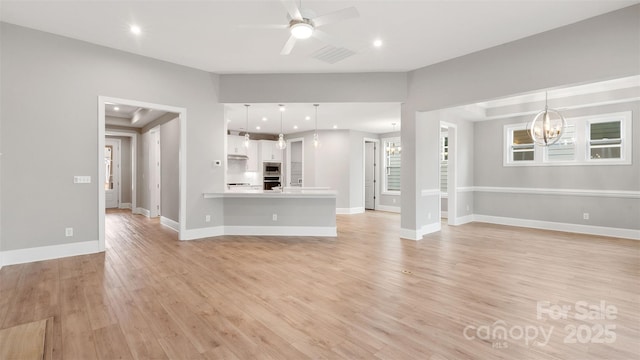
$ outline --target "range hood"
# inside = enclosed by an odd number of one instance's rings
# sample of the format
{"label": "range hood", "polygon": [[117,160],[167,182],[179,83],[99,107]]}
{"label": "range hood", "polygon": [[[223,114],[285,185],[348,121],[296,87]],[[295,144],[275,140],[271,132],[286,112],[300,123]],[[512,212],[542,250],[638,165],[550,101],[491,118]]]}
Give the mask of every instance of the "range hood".
{"label": "range hood", "polygon": [[235,154],[228,154],[228,159],[231,160],[248,160],[248,156],[247,155]]}

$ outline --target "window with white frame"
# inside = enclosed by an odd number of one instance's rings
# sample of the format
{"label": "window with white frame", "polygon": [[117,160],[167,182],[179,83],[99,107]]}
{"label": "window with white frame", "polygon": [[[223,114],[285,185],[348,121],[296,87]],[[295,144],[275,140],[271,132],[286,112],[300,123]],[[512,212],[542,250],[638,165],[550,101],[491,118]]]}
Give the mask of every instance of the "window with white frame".
{"label": "window with white frame", "polygon": [[441,131],[440,138],[440,189],[441,193],[445,194],[447,193],[448,171],[448,151],[449,147],[448,142],[448,133],[445,127],[444,131]]}
{"label": "window with white frame", "polygon": [[388,193],[399,193],[400,191],[401,154],[401,142],[399,137],[395,138],[383,139],[384,158],[383,167],[384,176],[383,177],[383,192]]}
{"label": "window with white frame", "polygon": [[618,165],[631,164],[632,135],[631,131],[632,121],[632,112],[623,112],[566,119],[567,125],[562,136],[558,142],[547,147],[535,146],[529,135],[527,124],[515,124],[505,125],[504,166],[536,166],[559,165],[588,165],[603,164]]}

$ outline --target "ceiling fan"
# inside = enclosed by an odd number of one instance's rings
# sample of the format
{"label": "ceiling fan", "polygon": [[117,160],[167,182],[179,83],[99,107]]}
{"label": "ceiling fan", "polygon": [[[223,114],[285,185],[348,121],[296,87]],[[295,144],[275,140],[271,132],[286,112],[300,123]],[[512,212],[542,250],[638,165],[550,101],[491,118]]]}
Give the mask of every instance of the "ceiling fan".
{"label": "ceiling fan", "polygon": [[341,43],[329,35],[318,28],[325,25],[353,18],[359,17],[359,13],[355,7],[346,8],[326,14],[318,16],[314,16],[314,14],[306,9],[302,9],[296,4],[295,0],[280,0],[287,12],[289,21],[287,25],[268,25],[263,27],[270,28],[276,28],[289,29],[290,35],[280,53],[282,55],[289,55],[293,49],[297,41],[313,37],[331,45],[338,47],[343,47]]}

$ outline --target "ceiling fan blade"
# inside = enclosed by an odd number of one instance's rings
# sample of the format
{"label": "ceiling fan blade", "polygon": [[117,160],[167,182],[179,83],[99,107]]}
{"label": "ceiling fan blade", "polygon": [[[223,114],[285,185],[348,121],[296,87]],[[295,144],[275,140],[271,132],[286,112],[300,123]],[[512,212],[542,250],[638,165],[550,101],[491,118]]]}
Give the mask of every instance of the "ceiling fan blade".
{"label": "ceiling fan blade", "polygon": [[302,20],[303,18],[301,13],[298,7],[295,2],[295,0],[281,0],[282,3],[291,18],[291,19],[295,19]]}
{"label": "ceiling fan blade", "polygon": [[313,18],[312,20],[315,26],[317,27],[337,22],[348,19],[353,18],[359,17],[359,13],[355,7],[351,7],[333,12]]}
{"label": "ceiling fan blade", "polygon": [[297,40],[293,35],[289,37],[288,41],[287,41],[282,49],[280,54],[283,55],[289,55],[291,52]]}
{"label": "ceiling fan blade", "polygon": [[345,47],[343,43],[336,38],[321,30],[315,29],[314,30],[312,36],[323,42],[338,48],[343,48]]}
{"label": "ceiling fan blade", "polygon": [[241,24],[243,25],[238,25],[238,28],[243,29],[286,29],[290,26],[287,25],[279,24],[264,24],[260,25],[252,24]]}

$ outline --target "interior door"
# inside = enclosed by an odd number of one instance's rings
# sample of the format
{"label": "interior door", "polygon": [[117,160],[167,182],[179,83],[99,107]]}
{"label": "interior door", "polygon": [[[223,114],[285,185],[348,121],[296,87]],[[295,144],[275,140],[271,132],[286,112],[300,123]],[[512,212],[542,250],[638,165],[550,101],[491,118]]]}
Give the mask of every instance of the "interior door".
{"label": "interior door", "polygon": [[376,150],[374,142],[365,142],[365,209],[375,210],[375,183],[376,185],[375,170],[376,166],[375,159],[375,150]]}
{"label": "interior door", "polygon": [[120,167],[120,140],[109,138],[105,138],[104,159],[104,165],[106,169],[104,182],[105,196],[105,208],[118,208],[119,206]]}

